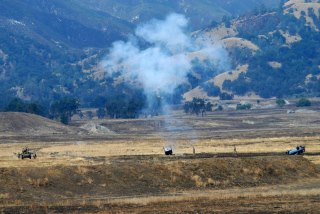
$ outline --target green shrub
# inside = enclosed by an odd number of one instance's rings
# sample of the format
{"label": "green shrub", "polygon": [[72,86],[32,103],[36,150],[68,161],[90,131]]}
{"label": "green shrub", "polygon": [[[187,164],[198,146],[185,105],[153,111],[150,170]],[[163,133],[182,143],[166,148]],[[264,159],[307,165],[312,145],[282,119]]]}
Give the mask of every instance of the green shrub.
{"label": "green shrub", "polygon": [[306,98],[302,98],[297,102],[296,106],[298,107],[302,107],[311,106],[311,101]]}
{"label": "green shrub", "polygon": [[237,104],[237,105],[236,109],[239,110],[244,110],[251,109],[252,108],[252,104],[248,103],[244,104]]}
{"label": "green shrub", "polygon": [[276,102],[276,103],[279,107],[283,107],[286,103],[285,100],[281,99],[277,99]]}

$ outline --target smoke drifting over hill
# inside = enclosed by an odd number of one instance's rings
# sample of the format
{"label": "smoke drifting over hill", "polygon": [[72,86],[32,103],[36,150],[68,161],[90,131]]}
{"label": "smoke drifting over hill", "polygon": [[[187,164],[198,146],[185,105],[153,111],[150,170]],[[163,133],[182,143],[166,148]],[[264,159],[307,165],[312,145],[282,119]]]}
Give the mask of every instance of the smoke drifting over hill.
{"label": "smoke drifting over hill", "polygon": [[[171,14],[164,20],[153,20],[137,27],[135,31],[135,35],[132,35],[128,41],[118,41],[113,44],[107,57],[102,63],[103,67],[108,74],[112,74],[119,71],[125,79],[129,81],[138,81],[143,87],[146,95],[157,93],[165,93],[170,94],[180,84],[185,82],[187,74],[192,70],[194,60],[196,59],[193,55],[201,56],[201,61],[205,60],[206,65],[215,66],[220,69],[227,66],[227,52],[217,43],[210,43],[197,40],[191,36],[187,31],[188,21],[185,16],[178,14]],[[147,48],[142,48],[138,41],[143,41],[147,43]]]}

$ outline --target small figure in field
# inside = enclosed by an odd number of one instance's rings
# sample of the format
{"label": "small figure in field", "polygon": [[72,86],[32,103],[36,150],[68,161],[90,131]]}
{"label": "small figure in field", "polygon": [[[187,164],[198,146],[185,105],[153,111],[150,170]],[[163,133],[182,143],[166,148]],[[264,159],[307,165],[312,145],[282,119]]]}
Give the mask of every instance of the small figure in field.
{"label": "small figure in field", "polygon": [[27,146],[23,148],[22,151],[24,153],[28,152],[29,150],[28,146]]}
{"label": "small figure in field", "polygon": [[234,147],[234,154],[237,154],[237,150],[235,144]]}
{"label": "small figure in field", "polygon": [[195,147],[193,145],[193,155],[195,155]]}
{"label": "small figure in field", "polygon": [[204,117],[206,114],[206,110],[204,109],[202,109],[201,112],[202,117]]}

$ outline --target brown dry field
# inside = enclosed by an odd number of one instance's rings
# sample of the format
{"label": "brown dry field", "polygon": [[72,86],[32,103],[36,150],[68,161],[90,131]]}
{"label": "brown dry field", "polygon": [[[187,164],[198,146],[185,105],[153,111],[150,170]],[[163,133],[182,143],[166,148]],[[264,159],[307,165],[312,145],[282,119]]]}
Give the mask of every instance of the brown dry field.
{"label": "brown dry field", "polygon": [[[79,127],[89,121],[74,121],[68,128],[54,126],[54,131],[50,132],[50,122],[46,121],[45,131],[41,132],[41,119],[37,118],[38,129],[23,128],[20,120],[18,128],[13,125],[0,128],[0,213],[182,213],[319,213],[320,207],[320,109],[317,105],[306,109],[295,109],[297,113],[287,114],[287,108],[259,109],[247,111],[233,111],[211,112],[204,117],[184,114],[178,111],[169,116],[128,120],[94,120],[94,123],[102,125],[113,131],[98,134],[79,131]],[[19,160],[15,155],[24,145],[37,151],[38,159]],[[306,153],[302,156],[286,156],[284,152],[298,145],[306,145]],[[169,157],[162,154],[164,145],[173,145],[174,155]],[[15,114],[15,120],[19,121],[19,117]],[[233,153],[236,146],[237,154]],[[28,122],[35,120],[31,117]]]}

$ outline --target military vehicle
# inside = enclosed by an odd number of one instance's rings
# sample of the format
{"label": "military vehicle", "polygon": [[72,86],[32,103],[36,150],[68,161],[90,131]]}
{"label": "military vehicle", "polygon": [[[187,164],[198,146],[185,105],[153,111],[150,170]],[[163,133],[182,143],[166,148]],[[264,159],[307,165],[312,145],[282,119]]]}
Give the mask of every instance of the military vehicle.
{"label": "military vehicle", "polygon": [[299,155],[304,153],[305,151],[305,146],[297,146],[295,149],[289,150],[285,153],[287,154],[290,155]]}
{"label": "military vehicle", "polygon": [[26,148],[23,148],[21,153],[18,153],[18,157],[20,160],[20,158],[22,159],[27,158],[31,159],[33,157],[35,160],[37,156],[35,152],[30,150],[28,147],[24,147]]}

